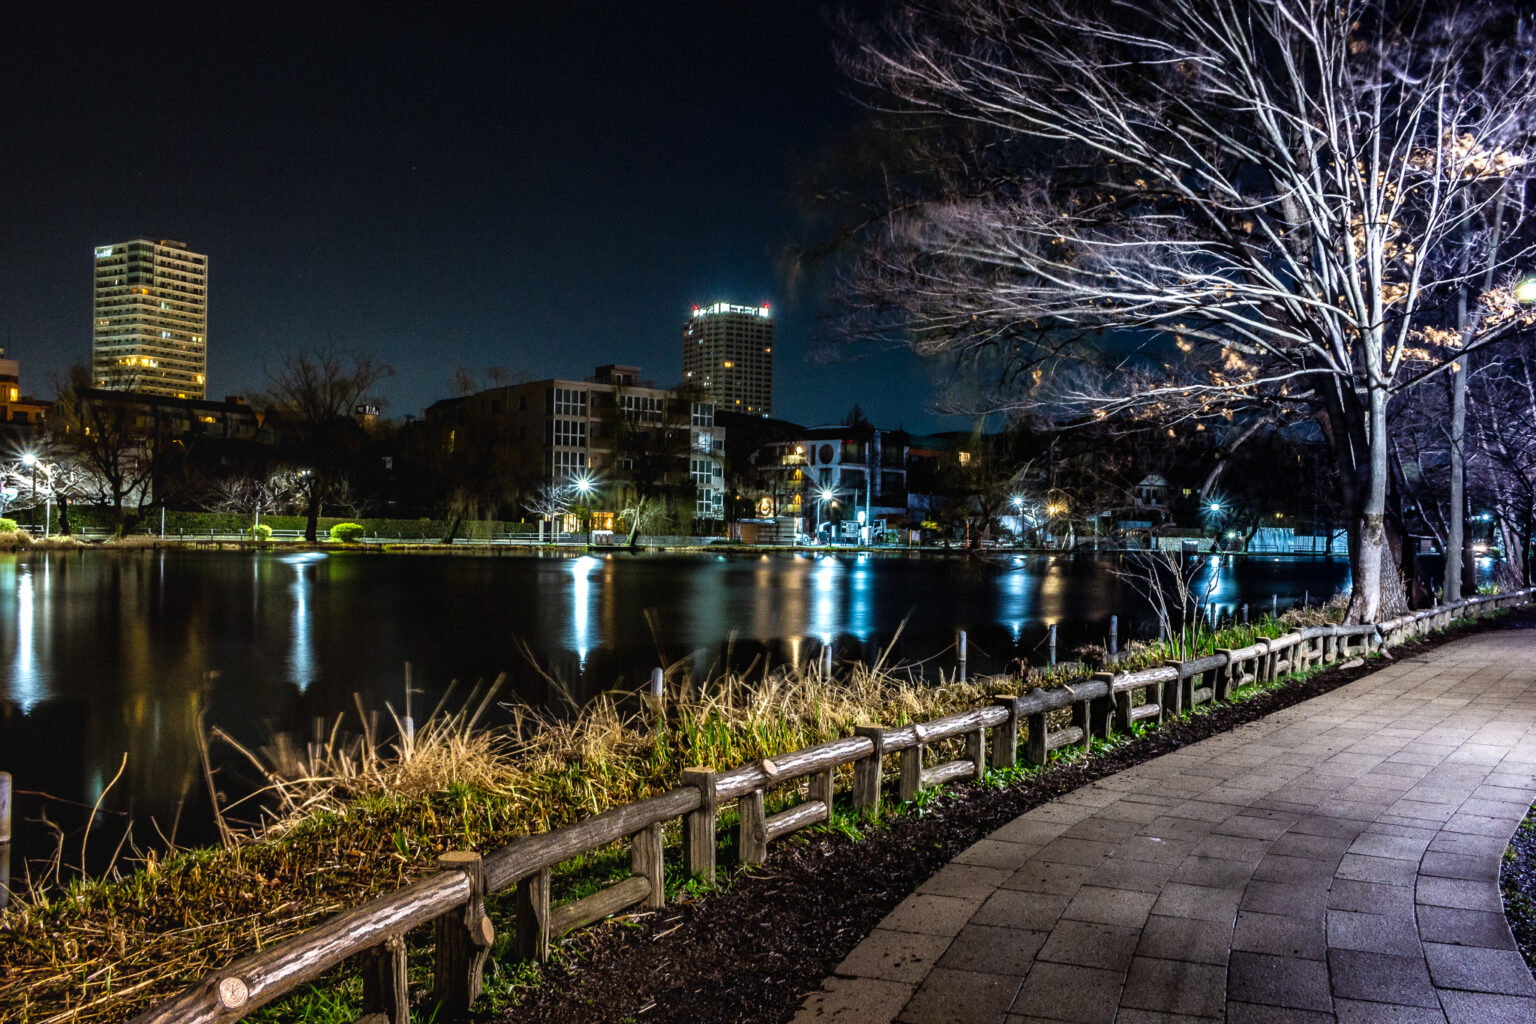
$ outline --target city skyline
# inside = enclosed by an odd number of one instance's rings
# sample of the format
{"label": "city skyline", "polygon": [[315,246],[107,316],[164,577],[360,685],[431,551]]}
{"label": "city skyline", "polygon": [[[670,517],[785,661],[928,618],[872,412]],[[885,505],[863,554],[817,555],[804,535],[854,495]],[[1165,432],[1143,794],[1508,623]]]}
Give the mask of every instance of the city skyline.
{"label": "city skyline", "polygon": [[[118,30],[78,12],[31,16],[37,24],[10,37],[0,76],[17,103],[15,150],[30,155],[0,170],[13,229],[28,243],[7,253],[0,293],[0,342],[22,366],[24,389],[46,398],[69,366],[90,363],[90,248],[125,238],[185,238],[217,268],[206,388],[211,396],[258,391],[284,351],[328,344],[372,352],[397,370],[381,389],[387,415],[402,419],[452,391],[459,368],[484,378],[492,366],[537,379],[609,362],[644,364],[668,385],[682,381],[676,326],[695,305],[771,303],[778,326],[776,414],[809,422],[837,421],[856,399],[876,421],[916,429],[964,425],[926,414],[927,376],[905,353],[881,352],[860,363],[819,363],[822,281],[786,279],[782,256],[805,239],[789,197],[801,169],[859,114],[832,59],[833,38],[816,5],[745,4],[727,11],[700,3],[675,6],[662,17],[596,3],[514,17],[465,12],[410,30],[324,14],[297,30],[278,19],[181,19],[166,11]],[[135,52],[133,96],[177,96],[151,120],[101,118],[100,106],[125,52]]]}

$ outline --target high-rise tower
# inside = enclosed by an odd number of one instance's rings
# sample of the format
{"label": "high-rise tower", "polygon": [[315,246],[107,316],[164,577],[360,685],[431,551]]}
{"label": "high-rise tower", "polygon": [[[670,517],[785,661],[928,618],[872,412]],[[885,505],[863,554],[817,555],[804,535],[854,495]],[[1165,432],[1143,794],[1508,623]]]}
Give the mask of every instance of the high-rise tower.
{"label": "high-rise tower", "polygon": [[122,243],[98,246],[95,250],[92,376],[97,387],[200,400],[206,393],[207,256],[191,252],[183,242],[136,239]]}
{"label": "high-rise tower", "polygon": [[716,409],[768,417],[772,413],[774,325],[767,303],[757,307],[718,302],[706,307],[696,307],[684,325],[682,362],[685,383],[700,388],[713,402]]}

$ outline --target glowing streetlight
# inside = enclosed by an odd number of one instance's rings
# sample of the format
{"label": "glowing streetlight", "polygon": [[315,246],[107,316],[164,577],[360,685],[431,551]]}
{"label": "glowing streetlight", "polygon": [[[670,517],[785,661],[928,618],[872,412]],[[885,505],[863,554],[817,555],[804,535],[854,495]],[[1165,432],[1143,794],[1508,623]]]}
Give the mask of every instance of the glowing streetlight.
{"label": "glowing streetlight", "polygon": [[1214,514],[1218,514],[1222,512],[1222,506],[1219,502],[1213,501],[1207,505],[1209,511]]}
{"label": "glowing streetlight", "polygon": [[590,548],[592,541],[592,517],[590,505],[588,498],[593,489],[593,481],[590,476],[585,474],[575,479],[574,483],[581,496],[585,507],[588,530],[587,543]]}
{"label": "glowing streetlight", "polygon": [[1514,292],[1516,300],[1522,303],[1536,303],[1536,276],[1523,278],[1515,287]]}

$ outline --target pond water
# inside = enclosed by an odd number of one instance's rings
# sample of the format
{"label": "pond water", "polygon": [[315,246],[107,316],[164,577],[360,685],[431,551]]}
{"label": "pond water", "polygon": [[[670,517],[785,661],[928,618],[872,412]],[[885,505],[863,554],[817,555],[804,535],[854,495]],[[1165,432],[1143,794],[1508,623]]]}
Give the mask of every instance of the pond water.
{"label": "pond water", "polygon": [[[66,832],[65,864],[81,862],[81,832],[91,804],[102,801],[87,862],[102,864],[132,822],[132,841],[143,847],[211,840],[212,822],[196,737],[215,725],[247,745],[264,743],[277,729],[308,736],[314,720],[354,714],[354,693],[367,709],[402,708],[405,662],[411,662],[418,719],[455,679],[466,685],[505,672],[512,690],[534,702],[555,700],[546,672],[577,700],[611,688],[634,691],[659,664],[699,675],[764,656],[776,663],[818,657],[829,644],[838,660],[871,660],[889,647],[893,659],[953,669],[955,630],[968,630],[971,672],[995,671],[1017,656],[1044,663],[1047,625],[1056,622],[1061,657],[1082,643],[1105,641],[1111,615],[1119,615],[1120,637],[1156,635],[1155,619],[1134,588],[1115,574],[1115,556],[1000,556],[989,562],[927,554],[650,555],[457,557],[89,550],[0,556],[0,769],[12,772],[17,790],[14,861],[53,852],[55,822]],[[1348,585],[1344,559],[1223,556],[1204,560],[1215,579],[1211,600],[1228,611],[1250,601],[1256,611],[1322,597]],[[246,784],[227,750],[214,748],[218,785],[234,791]]]}

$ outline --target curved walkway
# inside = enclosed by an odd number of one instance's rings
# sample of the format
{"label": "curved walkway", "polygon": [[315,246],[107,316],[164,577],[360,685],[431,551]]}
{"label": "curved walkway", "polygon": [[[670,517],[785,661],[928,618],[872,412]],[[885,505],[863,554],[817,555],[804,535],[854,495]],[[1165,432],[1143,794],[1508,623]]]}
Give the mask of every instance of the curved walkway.
{"label": "curved walkway", "polygon": [[1506,842],[1536,796],[1536,631],[1504,631],[1471,637],[1396,663],[1338,690],[1100,781],[1027,813],[962,853],[889,914],[805,1003],[796,1024],[1062,1024],[1172,1024],[1184,1022],[1536,1022],[1536,987],[1504,920],[1497,879]]}

